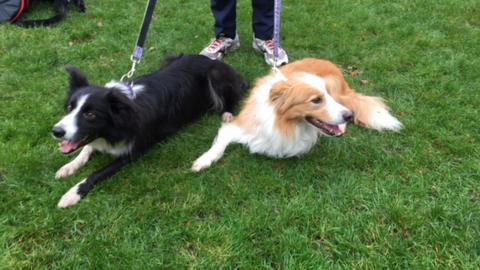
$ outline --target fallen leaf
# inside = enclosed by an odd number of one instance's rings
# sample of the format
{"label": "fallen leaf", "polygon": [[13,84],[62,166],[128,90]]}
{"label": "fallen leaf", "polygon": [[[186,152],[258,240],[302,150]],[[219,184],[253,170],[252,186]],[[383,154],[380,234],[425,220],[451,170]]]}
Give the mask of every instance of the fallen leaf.
{"label": "fallen leaf", "polygon": [[355,77],[359,75],[359,71],[355,69],[350,71],[350,75],[353,77]]}

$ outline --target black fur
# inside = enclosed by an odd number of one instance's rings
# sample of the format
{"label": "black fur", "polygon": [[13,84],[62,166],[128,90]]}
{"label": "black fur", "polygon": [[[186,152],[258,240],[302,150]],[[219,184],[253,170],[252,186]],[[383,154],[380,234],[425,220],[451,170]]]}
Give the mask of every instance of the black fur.
{"label": "black fur", "polygon": [[[231,112],[238,103],[247,88],[245,80],[229,66],[223,62],[211,60],[204,56],[196,55],[174,57],[166,60],[158,71],[141,77],[133,83],[137,85],[144,85],[144,90],[138,93],[135,99],[131,99],[119,89],[96,86],[90,85],[86,77],[73,67],[66,68],[70,75],[70,88],[66,106],[68,112],[74,111],[80,98],[89,95],[85,102],[76,115],[76,124],[78,128],[73,136],[67,139],[61,121],[53,128],[54,135],[59,139],[82,142],[80,146],[87,144],[94,145],[100,139],[105,140],[111,150],[120,144],[131,145],[130,151],[117,155],[117,159],[105,167],[93,173],[78,188],[77,193],[82,197],[86,196],[96,183],[106,179],[114,174],[122,167],[145,153],[157,143],[172,135],[188,124],[196,120],[216,106],[217,112]],[[88,119],[89,113],[95,114],[95,119]],[[220,104],[215,104],[215,100],[220,101]],[[210,88],[214,90],[215,99]]]}
{"label": "black fur", "polygon": [[55,14],[53,17],[46,19],[24,20],[20,20],[15,23],[18,26],[27,28],[34,27],[45,26],[49,26],[57,23],[65,19],[68,12],[68,4],[71,2],[76,6],[79,12],[85,13],[86,7],[83,0],[51,0],[54,10]]}

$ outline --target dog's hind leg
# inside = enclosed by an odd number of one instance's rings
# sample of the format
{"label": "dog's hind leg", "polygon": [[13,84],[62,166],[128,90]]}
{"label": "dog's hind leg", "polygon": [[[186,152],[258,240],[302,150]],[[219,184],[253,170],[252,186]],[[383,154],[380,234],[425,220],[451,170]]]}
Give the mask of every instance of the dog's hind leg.
{"label": "dog's hind leg", "polygon": [[227,111],[222,114],[222,122],[225,123],[229,123],[233,121],[234,119],[234,115],[230,112]]}
{"label": "dog's hind leg", "polygon": [[94,150],[90,145],[85,145],[79,154],[75,159],[61,167],[55,174],[55,178],[58,179],[72,175],[79,169],[85,165],[88,161]]}
{"label": "dog's hind leg", "polygon": [[210,149],[201,156],[193,163],[192,169],[195,173],[203,169],[210,167],[212,163],[220,159],[223,155],[226,148],[229,144],[233,142],[237,142],[243,133],[241,129],[235,125],[231,124],[224,124],[219,130],[218,134],[213,143]]}
{"label": "dog's hind leg", "polygon": [[94,186],[96,184],[111,177],[117,172],[124,166],[131,162],[134,159],[130,156],[122,156],[113,161],[112,163],[101,169],[95,172],[83,180],[78,183],[65,193],[57,204],[58,208],[65,208],[74,205],[87,195]]}

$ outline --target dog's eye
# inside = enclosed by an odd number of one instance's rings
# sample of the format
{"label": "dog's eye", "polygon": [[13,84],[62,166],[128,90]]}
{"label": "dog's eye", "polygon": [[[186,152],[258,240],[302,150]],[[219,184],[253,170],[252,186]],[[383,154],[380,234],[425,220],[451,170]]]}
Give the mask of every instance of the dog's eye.
{"label": "dog's eye", "polygon": [[83,113],[84,118],[90,121],[94,120],[96,117],[96,115],[92,112],[87,112]]}
{"label": "dog's eye", "polygon": [[321,97],[317,97],[311,100],[311,102],[315,104],[318,104],[322,102],[322,98]]}

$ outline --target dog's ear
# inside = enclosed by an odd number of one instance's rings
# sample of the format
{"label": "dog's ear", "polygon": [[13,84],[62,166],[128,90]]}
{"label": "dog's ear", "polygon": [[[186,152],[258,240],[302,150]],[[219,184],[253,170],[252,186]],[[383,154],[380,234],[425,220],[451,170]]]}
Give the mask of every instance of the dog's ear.
{"label": "dog's ear", "polygon": [[288,88],[288,84],[284,81],[282,81],[275,83],[272,87],[270,93],[270,100],[273,102],[275,102],[282,97],[286,88]]}
{"label": "dog's ear", "polygon": [[270,100],[275,106],[280,113],[284,113],[290,106],[287,101],[287,93],[292,87],[288,82],[284,81],[279,81],[273,85],[271,89],[269,98]]}
{"label": "dog's ear", "polygon": [[88,86],[89,84],[87,79],[76,67],[70,66],[68,66],[64,69],[69,73],[70,77],[70,92],[72,93],[76,91],[77,89]]}
{"label": "dog's ear", "polygon": [[114,124],[119,127],[130,127],[134,126],[138,123],[137,118],[137,110],[134,102],[133,102],[121,92],[113,90],[108,93],[106,98],[110,105],[111,111],[111,117]]}

